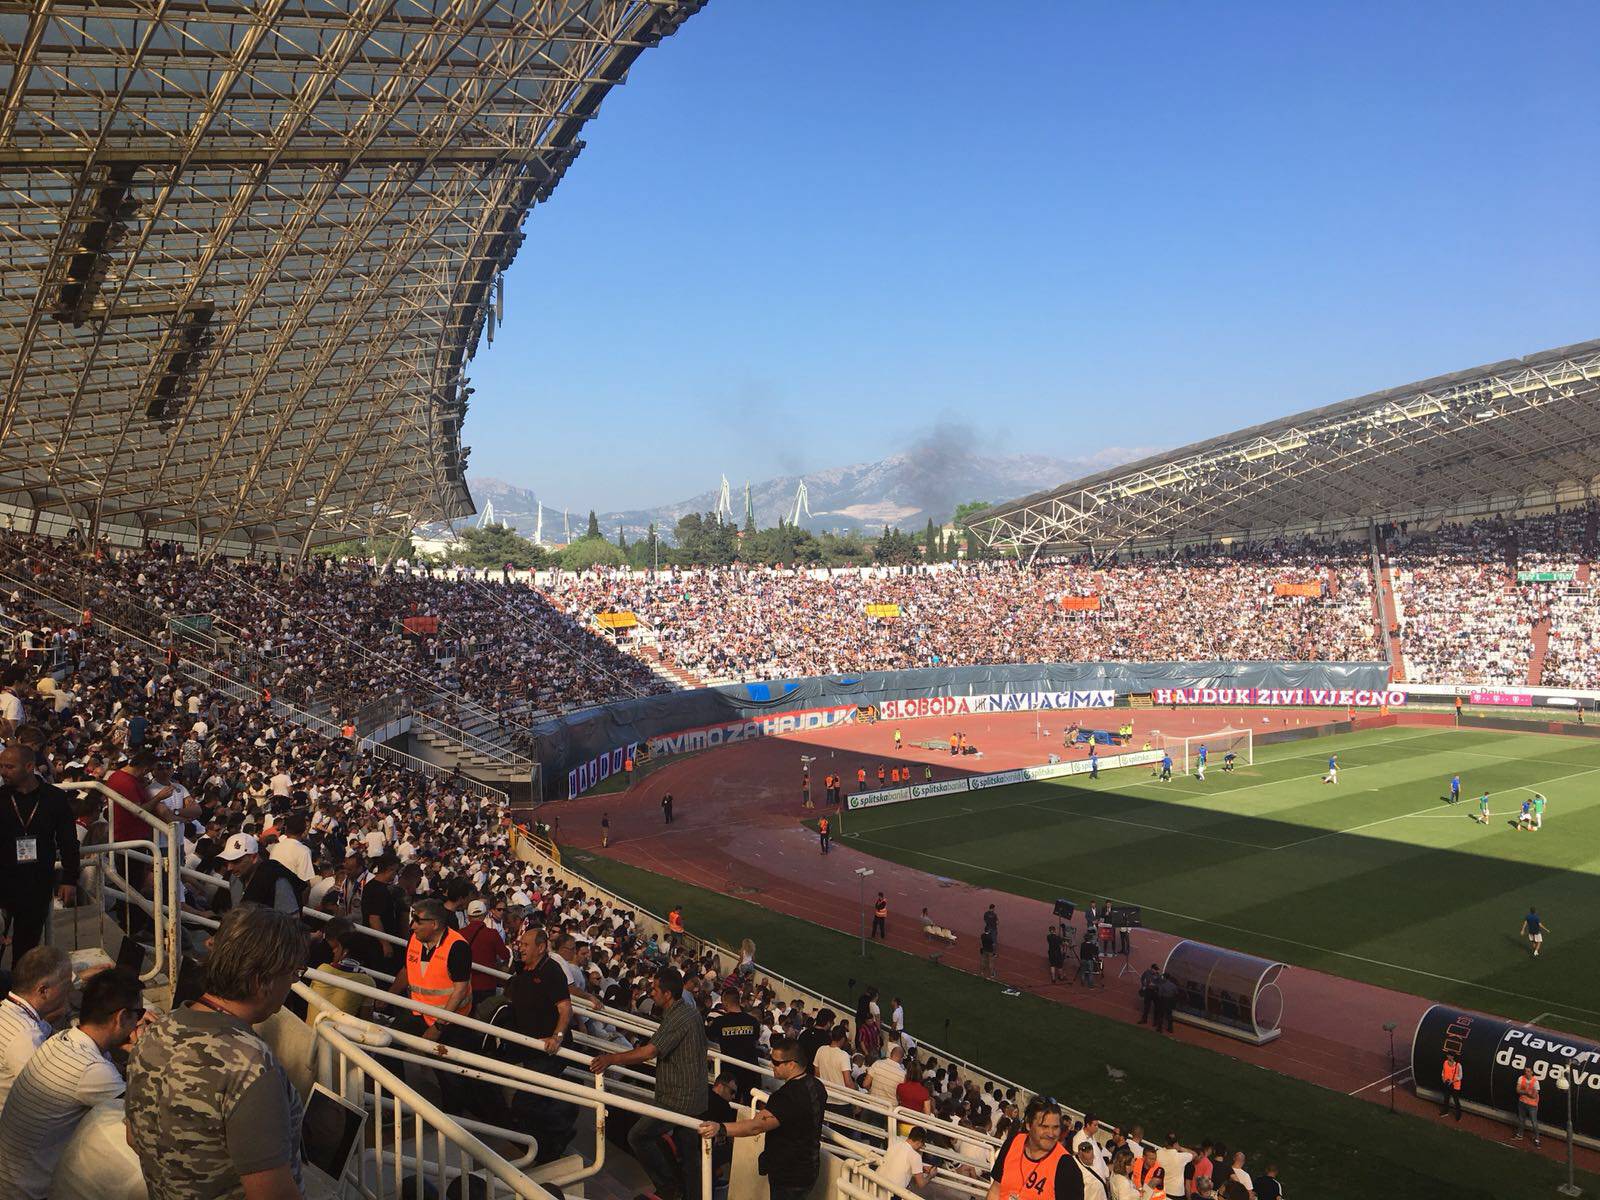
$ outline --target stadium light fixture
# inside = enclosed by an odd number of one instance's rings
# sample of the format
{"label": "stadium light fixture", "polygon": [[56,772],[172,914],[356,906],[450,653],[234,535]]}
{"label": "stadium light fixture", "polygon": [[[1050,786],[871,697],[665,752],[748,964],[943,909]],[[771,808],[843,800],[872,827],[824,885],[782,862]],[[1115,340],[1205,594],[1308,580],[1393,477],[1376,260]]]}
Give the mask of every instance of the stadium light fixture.
{"label": "stadium light fixture", "polygon": [[863,959],[866,955],[866,920],[865,897],[865,880],[876,873],[872,868],[861,867],[854,870],[858,878],[859,905],[860,921],[860,954]]}

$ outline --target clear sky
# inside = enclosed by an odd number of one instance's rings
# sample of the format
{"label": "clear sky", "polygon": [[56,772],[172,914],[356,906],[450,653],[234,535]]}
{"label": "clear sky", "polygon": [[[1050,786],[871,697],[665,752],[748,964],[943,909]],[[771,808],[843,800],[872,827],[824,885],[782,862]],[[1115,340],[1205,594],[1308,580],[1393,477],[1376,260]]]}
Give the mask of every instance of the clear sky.
{"label": "clear sky", "polygon": [[939,420],[968,423],[984,450],[1077,456],[1112,446],[1173,446],[1352,395],[1600,336],[1600,3],[1123,3],[1023,0],[1001,5],[902,0],[713,0],[677,34],[644,55],[584,134],[588,144],[550,201],[536,210],[507,283],[506,324],[472,364],[471,472],[535,488],[548,503],[601,510],[665,503],[717,485],[880,458]]}

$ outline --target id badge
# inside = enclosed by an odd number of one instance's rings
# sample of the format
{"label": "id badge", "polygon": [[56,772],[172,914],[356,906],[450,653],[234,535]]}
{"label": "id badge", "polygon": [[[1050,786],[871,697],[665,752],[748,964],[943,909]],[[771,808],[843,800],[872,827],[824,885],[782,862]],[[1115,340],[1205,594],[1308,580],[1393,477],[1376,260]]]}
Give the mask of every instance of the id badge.
{"label": "id badge", "polygon": [[15,845],[16,849],[16,856],[15,861],[19,864],[38,863],[38,839],[34,837],[22,837],[16,839]]}

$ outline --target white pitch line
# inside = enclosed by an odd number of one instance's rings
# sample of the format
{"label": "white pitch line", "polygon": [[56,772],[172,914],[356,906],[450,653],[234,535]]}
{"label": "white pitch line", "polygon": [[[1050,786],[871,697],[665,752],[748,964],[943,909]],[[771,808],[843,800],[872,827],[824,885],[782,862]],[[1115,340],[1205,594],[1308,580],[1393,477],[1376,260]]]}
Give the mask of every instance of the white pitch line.
{"label": "white pitch line", "polygon": [[1054,808],[1044,804],[1031,803],[1026,805],[1067,817],[1073,817],[1119,824],[1178,836],[1212,841],[1262,851],[1272,850],[1276,847],[1215,836],[1188,830],[1179,829],[1090,813]]}
{"label": "white pitch line", "polygon": [[[1348,1093],[1349,1096],[1355,1096],[1377,1085],[1387,1083],[1391,1080],[1396,1080],[1396,1084],[1403,1081],[1397,1077],[1408,1076],[1413,1068],[1403,1067]],[[1384,1091],[1392,1090],[1386,1087]]]}
{"label": "white pitch line", "polygon": [[[1532,1003],[1548,1003],[1548,999],[1465,979],[1374,958],[1162,908],[1131,897],[1113,896],[1104,897],[1118,903],[1136,905],[1146,910],[1197,924],[1258,938],[1297,948],[1470,988]],[[858,836],[855,842],[881,846],[890,851],[958,865],[991,877],[1012,879],[1058,890],[1060,881],[1048,881],[925,851],[904,848]],[[1600,1011],[1569,1005],[1563,1011],[1584,1013],[1600,1019]]]}
{"label": "white pitch line", "polygon": [[[1414,812],[1387,817],[1343,830],[1331,831],[1272,848],[1278,850],[1288,850],[1330,837],[1352,833],[1390,822],[1431,813],[1446,801],[1438,801],[1426,808]],[[1567,779],[1576,778],[1600,772],[1600,766],[1535,782],[1540,787]],[[1524,785],[1520,790],[1532,790],[1533,785]]]}

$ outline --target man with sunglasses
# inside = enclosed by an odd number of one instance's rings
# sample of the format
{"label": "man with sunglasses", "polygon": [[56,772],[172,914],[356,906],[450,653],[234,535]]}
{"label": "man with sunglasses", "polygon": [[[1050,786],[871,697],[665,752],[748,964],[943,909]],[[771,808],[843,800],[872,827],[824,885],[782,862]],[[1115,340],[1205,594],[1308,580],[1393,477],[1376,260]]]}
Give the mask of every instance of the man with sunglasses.
{"label": "man with sunglasses", "polygon": [[703,1138],[768,1135],[758,1163],[761,1173],[767,1177],[772,1200],[799,1200],[809,1194],[820,1171],[820,1143],[827,1088],[815,1077],[796,1038],[780,1037],[773,1039],[770,1049],[772,1073],[781,1083],[766,1104],[749,1119],[730,1122],[704,1121],[698,1129]]}
{"label": "man with sunglasses", "polygon": [[390,989],[394,993],[412,998],[423,1006],[414,1012],[426,1027],[423,1036],[431,1040],[440,1040],[446,1032],[446,1025],[439,1022],[430,1010],[439,1008],[458,1014],[470,1013],[472,957],[467,941],[451,926],[451,915],[442,902],[430,898],[414,901],[411,910],[412,934],[406,949],[405,960]]}
{"label": "man with sunglasses", "polygon": [[[1036,1097],[1026,1108],[1022,1126],[1012,1131],[1001,1146],[990,1172],[991,1182],[984,1200],[1085,1200],[1090,1194],[1085,1176],[1061,1142],[1063,1118],[1059,1104],[1052,1097]],[[1097,1193],[1098,1200],[1104,1200],[1104,1188]]]}

